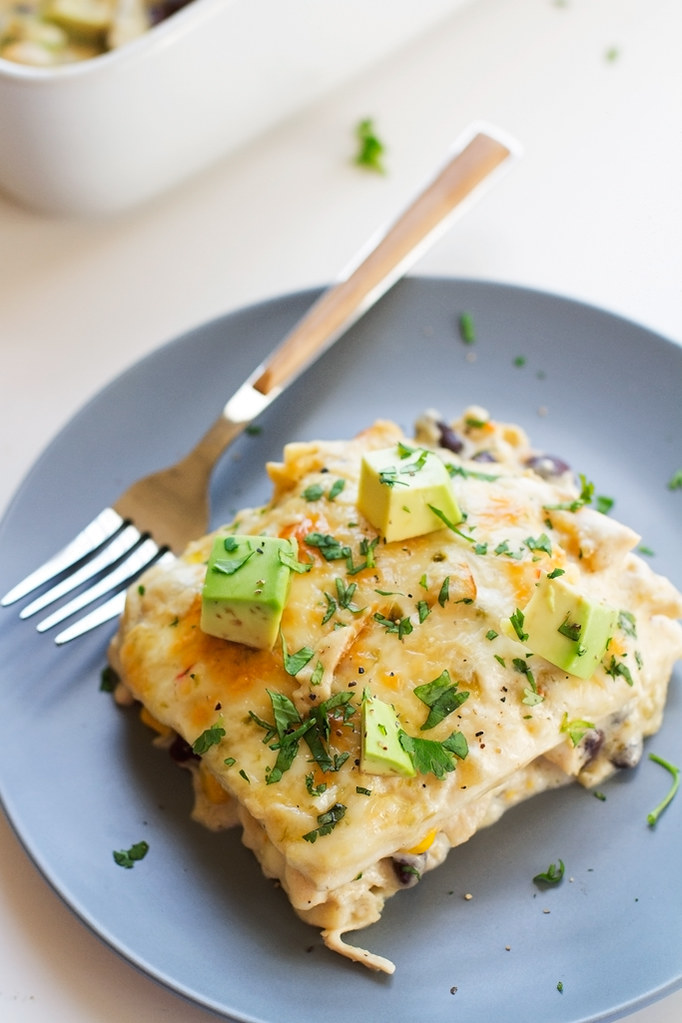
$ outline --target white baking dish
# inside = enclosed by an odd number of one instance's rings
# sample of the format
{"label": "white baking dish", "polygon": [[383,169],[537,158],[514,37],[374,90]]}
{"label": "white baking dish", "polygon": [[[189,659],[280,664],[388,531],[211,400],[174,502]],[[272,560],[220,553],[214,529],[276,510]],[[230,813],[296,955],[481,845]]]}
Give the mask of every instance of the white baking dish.
{"label": "white baking dish", "polygon": [[196,0],[136,40],[114,51],[87,61],[51,69],[32,68],[0,60],[0,188],[11,197],[42,212],[72,216],[104,215],[131,207],[163,191],[229,152],[443,19],[466,0],[296,0]]}

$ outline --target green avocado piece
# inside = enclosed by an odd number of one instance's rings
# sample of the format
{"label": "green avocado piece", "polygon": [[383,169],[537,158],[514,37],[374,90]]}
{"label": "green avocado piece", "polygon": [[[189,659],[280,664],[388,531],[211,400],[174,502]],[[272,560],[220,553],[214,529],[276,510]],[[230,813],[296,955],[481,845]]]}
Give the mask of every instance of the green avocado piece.
{"label": "green avocado piece", "polygon": [[366,691],[363,696],[362,705],[362,733],[360,767],[365,773],[377,775],[396,774],[405,777],[413,777],[416,773],[411,757],[403,748],[399,740],[400,727],[396,713],[393,707]]}
{"label": "green avocado piece", "polygon": [[214,541],[209,558],[203,587],[200,626],[203,631],[216,637],[260,649],[271,649],[277,639],[282,615],[289,592],[291,570],[285,563],[286,559],[296,559],[297,553],[292,541],[268,536],[217,536]]}
{"label": "green avocado piece", "polygon": [[418,536],[444,528],[445,521],[431,509],[436,508],[453,525],[461,522],[462,516],[453,492],[449,475],[445,465],[437,455],[424,449],[412,449],[395,446],[366,453],[362,460],[358,496],[358,509],[389,543]]}
{"label": "green avocado piece", "polygon": [[617,622],[618,611],[604,604],[590,599],[559,577],[553,579],[543,576],[523,613],[523,631],[527,637],[524,642],[530,650],[562,669],[583,679],[591,677],[602,658]]}

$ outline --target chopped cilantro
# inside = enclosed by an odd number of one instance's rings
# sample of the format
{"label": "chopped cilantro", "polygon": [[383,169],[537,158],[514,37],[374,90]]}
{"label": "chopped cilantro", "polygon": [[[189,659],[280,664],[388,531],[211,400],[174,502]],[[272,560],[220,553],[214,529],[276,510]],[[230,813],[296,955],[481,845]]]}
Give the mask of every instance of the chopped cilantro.
{"label": "chopped cilantro", "polygon": [[428,604],[425,600],[421,600],[417,603],[417,607],[419,622],[421,625],[426,619],[430,613],[430,609]]}
{"label": "chopped cilantro", "polygon": [[385,173],[385,167],[383,161],[385,146],[376,134],[374,123],[371,118],[365,118],[358,122],[355,133],[358,144],[358,150],[354,162],[359,166],[380,173]]}
{"label": "chopped cilantro", "polygon": [[443,522],[445,526],[458,536],[470,543],[474,543],[474,538],[464,533],[453,523],[450,520],[441,509],[439,509],[432,504],[428,504],[429,509]]}
{"label": "chopped cilantro", "polygon": [[[325,496],[325,488],[319,483],[314,483],[305,488],[301,495],[306,501],[311,502],[319,500]],[[343,491],[346,481],[339,477],[332,485],[326,495],[329,501],[333,501]]]}
{"label": "chopped cilantro", "polygon": [[458,691],[458,683],[452,683],[448,670],[444,669],[440,676],[430,682],[416,687],[413,694],[429,708],[429,714],[420,728],[421,731],[428,730],[434,727],[465,702],[469,695],[469,691]]}
{"label": "chopped cilantro", "polygon": [[593,723],[589,721],[578,719],[569,720],[567,712],[565,712],[560,728],[561,732],[567,734],[573,746],[576,747],[587,732],[595,727]]}
{"label": "chopped cilantro", "polygon": [[460,338],[466,344],[474,344],[476,340],[476,333],[474,321],[472,314],[468,312],[464,312],[460,314],[458,322]]}
{"label": "chopped cilantro", "polygon": [[512,663],[515,670],[526,677],[529,684],[524,690],[524,695],[522,701],[526,706],[534,706],[543,702],[544,698],[538,691],[536,683],[531,669],[523,658],[513,658]]}
{"label": "chopped cilantro", "polygon": [[322,625],[326,624],[333,617],[337,610],[338,606],[336,602],[329,594],[325,592],[324,596],[327,602],[326,610],[321,620]]}
{"label": "chopped cilantro", "polygon": [[304,574],[310,571],[312,564],[311,562],[300,562],[294,554],[286,552],[286,550],[278,549],[278,559],[282,565],[288,568],[292,571],[298,574]]}
{"label": "chopped cilantro", "polygon": [[318,661],[316,665],[310,678],[310,685],[315,686],[320,685],[324,674],[324,666],[321,661]]}
{"label": "chopped cilantro", "polygon": [[664,799],[647,815],[647,822],[650,827],[654,827],[663,812],[671,802],[678,790],[680,782],[680,768],[667,761],[653,753],[649,753],[649,759],[666,769],[671,775],[673,780],[668,792]]}
{"label": "chopped cilantro", "polygon": [[192,746],[193,752],[199,756],[204,754],[213,746],[219,744],[221,740],[226,734],[225,730],[220,724],[216,723],[206,729],[197,737]]}
{"label": "chopped cilantro", "polygon": [[613,498],[603,495],[598,495],[595,500],[595,506],[597,511],[603,514],[608,514],[612,509],[615,503]]}
{"label": "chopped cilantro", "polygon": [[471,478],[487,482],[494,482],[500,477],[497,475],[472,470],[463,466],[456,465],[448,463],[447,467],[450,477],[457,475],[463,478]]}
{"label": "chopped cilantro", "polygon": [[328,499],[333,502],[337,496],[342,492],[345,487],[346,483],[345,479],[341,478],[337,478],[331,487],[328,494]]}
{"label": "chopped cilantro", "polygon": [[313,843],[320,837],[330,833],[344,816],[346,811],[346,806],[340,803],[336,803],[327,811],[317,816],[318,826],[314,829],[302,836],[304,840]]}
{"label": "chopped cilantro", "polygon": [[117,674],[111,666],[107,665],[102,671],[100,677],[100,691],[107,692],[113,692],[118,684],[118,678]]}
{"label": "chopped cilantro", "polygon": [[583,473],[579,475],[581,487],[580,494],[578,498],[571,501],[561,502],[555,505],[550,505],[544,506],[546,510],[565,510],[574,512],[586,505],[591,504],[594,496],[594,484],[586,479]]}
{"label": "chopped cilantro", "polygon": [[546,553],[551,557],[552,551],[551,541],[545,532],[538,537],[534,538],[530,536],[524,541],[529,550],[534,552],[538,551]]}
{"label": "chopped cilantro", "polygon": [[250,550],[247,554],[231,559],[219,559],[214,562],[212,570],[225,575],[234,575],[242,566],[248,562],[255,552],[254,550]]}
{"label": "chopped cilantro", "polygon": [[346,584],[340,577],[336,577],[335,583],[338,605],[344,609],[356,614],[363,610],[351,601],[357,588],[357,583]]}
{"label": "chopped cilantro", "polygon": [[291,766],[298,752],[301,738],[305,740],[314,761],[322,771],[338,771],[348,757],[348,753],[338,754],[331,750],[328,742],[331,730],[328,718],[341,716],[343,722],[347,722],[355,712],[351,693],[337,693],[310,710],[307,718],[302,718],[292,700],[284,694],[268,690],[275,723],[264,721],[251,711],[250,718],[265,731],[264,743],[277,753],[275,764],[267,773],[267,784],[276,783]]}
{"label": "chopped cilantro", "polygon": [[311,771],[305,778],[306,788],[309,794],[314,797],[321,795],[327,790],[327,786],[326,782],[322,782],[317,785],[314,784],[314,775]]}
{"label": "chopped cilantro", "polygon": [[133,844],[128,850],[113,851],[113,857],[116,864],[126,869],[132,869],[135,863],[140,861],[146,856],[149,849],[149,844],[145,841],[141,841]]}
{"label": "chopped cilantro", "polygon": [[623,677],[629,686],[633,686],[634,682],[629,668],[621,661],[617,661],[614,655],[612,656],[609,662],[605,667],[607,674],[614,678]]}
{"label": "chopped cilantro", "polygon": [[618,624],[621,630],[634,638],[637,636],[636,621],[634,614],[624,610],[620,610],[618,616]]}
{"label": "chopped cilantro", "polygon": [[378,535],[371,540],[364,538],[360,541],[359,548],[360,557],[364,559],[357,564],[353,563],[352,555],[349,554],[346,560],[347,573],[351,575],[357,574],[367,568],[371,568],[375,567],[375,558],[374,553],[380,537]]}
{"label": "chopped cilantro", "polygon": [[284,635],[281,636],[284,668],[287,673],[292,676],[296,676],[308,663],[314,655],[314,651],[310,648],[305,646],[299,649],[296,653],[290,654],[288,651],[286,641]]}
{"label": "chopped cilantro", "polygon": [[441,742],[413,737],[401,730],[399,734],[399,740],[402,747],[411,757],[417,772],[424,774],[432,773],[439,779],[444,778],[445,774],[455,770],[455,758],[464,759],[468,753],[468,746],[464,735],[460,732],[453,732],[448,738]]}
{"label": "chopped cilantro", "polygon": [[309,533],[305,538],[305,543],[319,550],[323,556],[327,561],[340,560],[350,557],[351,553],[350,547],[341,543],[338,539],[329,534],[324,534],[317,532]]}
{"label": "chopped cilantro", "polygon": [[551,863],[546,871],[537,874],[533,877],[533,881],[537,884],[542,884],[549,885],[558,884],[563,878],[565,870],[565,866],[563,861],[559,859],[558,864]]}
{"label": "chopped cilantro", "polygon": [[572,641],[577,643],[579,641],[582,630],[582,623],[571,621],[568,613],[557,630],[560,634]]}
{"label": "chopped cilantro", "polygon": [[407,635],[411,634],[413,630],[413,625],[409,617],[404,617],[400,619],[395,619],[389,618],[378,612],[373,615],[374,620],[385,628],[386,632],[396,634],[401,641]]}
{"label": "chopped cilantro", "polygon": [[528,639],[528,633],[525,632],[523,628],[525,619],[525,615],[518,607],[510,617],[510,622],[519,640],[523,643]]}

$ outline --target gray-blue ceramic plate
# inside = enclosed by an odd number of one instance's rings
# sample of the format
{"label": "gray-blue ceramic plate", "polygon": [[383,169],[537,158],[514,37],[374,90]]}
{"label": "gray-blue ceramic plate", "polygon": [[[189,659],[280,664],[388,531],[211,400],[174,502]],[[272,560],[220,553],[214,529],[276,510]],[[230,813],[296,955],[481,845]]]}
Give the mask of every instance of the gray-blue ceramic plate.
{"label": "gray-blue ceramic plate", "polygon": [[[112,947],[171,989],[227,1017],[270,1023],[403,1023],[493,1019],[500,1023],[564,1023],[615,1019],[682,984],[682,795],[652,830],[646,816],[667,791],[670,777],[648,758],[604,786],[605,802],[576,786],[526,803],[452,853],[445,865],[388,903],[381,922],[357,938],[398,965],[394,977],[373,974],[324,950],[315,931],[296,919],[281,891],[265,880],[236,833],[214,835],[188,820],[191,801],[187,779],[154,747],[135,713],[119,710],[99,687],[110,626],[60,649],[10,608],[0,612],[0,790],[7,814],[31,857],[64,900]],[[453,417],[472,402],[525,427],[539,448],[563,457],[615,502],[614,513],[640,531],[654,567],[682,586],[682,493],[667,486],[682,463],[682,349],[630,322],[562,298],[490,283],[415,278],[403,281],[264,416],[260,433],[242,437],[216,470],[213,488],[214,524],[230,519],[240,505],[263,501],[270,493],[262,467],[289,439],[350,436],[378,417],[394,417],[407,429],[426,406]],[[78,414],[41,457],[19,491],[0,528],[0,590],[4,590],[65,541],[137,476],[177,459],[217,414],[225,400],[314,298],[308,293],[281,298],[226,316],[163,347],[112,383]],[[673,679],[665,725],[646,747],[672,762],[682,764],[680,670]],[[150,853],[131,871],[115,866],[111,851],[147,840]],[[541,893],[531,878],[561,857],[567,867],[563,883]],[[477,342],[464,345],[457,330],[462,311],[474,318]]]}

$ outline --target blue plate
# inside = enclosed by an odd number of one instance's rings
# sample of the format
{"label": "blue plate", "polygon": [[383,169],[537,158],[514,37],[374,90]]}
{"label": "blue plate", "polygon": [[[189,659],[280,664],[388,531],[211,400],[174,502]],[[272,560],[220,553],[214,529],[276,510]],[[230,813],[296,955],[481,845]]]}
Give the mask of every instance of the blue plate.
{"label": "blue plate", "polygon": [[[266,1023],[403,1023],[493,1019],[500,1023],[570,1023],[615,1019],[674,989],[682,983],[682,882],[678,868],[682,837],[682,797],[672,803],[654,830],[647,826],[646,815],[668,790],[669,775],[648,759],[604,785],[605,802],[578,787],[536,798],[451,853],[445,865],[388,903],[381,921],[355,939],[397,963],[394,977],[371,973],[323,949],[316,931],[297,920],[281,891],[265,880],[236,833],[212,834],[190,821],[190,784],[151,743],[135,712],[120,710],[99,687],[112,625],[60,649],[10,608],[0,611],[0,791],[6,812],[34,863],[73,910],[112,947],[169,988],[229,1018]],[[615,501],[614,514],[641,532],[654,567],[682,587],[682,493],[666,486],[682,462],[682,348],[613,315],[552,295],[483,282],[414,278],[403,281],[263,416],[259,433],[242,437],[215,470],[212,492],[214,525],[229,520],[241,505],[263,502],[270,494],[263,466],[288,440],[348,437],[379,417],[395,418],[407,430],[427,406],[453,418],[472,402],[525,427],[537,447],[563,457]],[[69,538],[134,479],[183,455],[237,387],[316,296],[301,292],[222,317],[161,348],[105,388],[62,431],[29,473],[0,526],[0,591],[4,591]],[[672,683],[665,724],[646,749],[682,765],[682,712],[679,668]],[[111,853],[145,839],[150,853],[131,871],[115,866]],[[541,892],[531,878],[561,857],[567,876],[557,888]],[[476,342],[466,345],[458,335],[458,317],[465,310],[475,319]]]}

